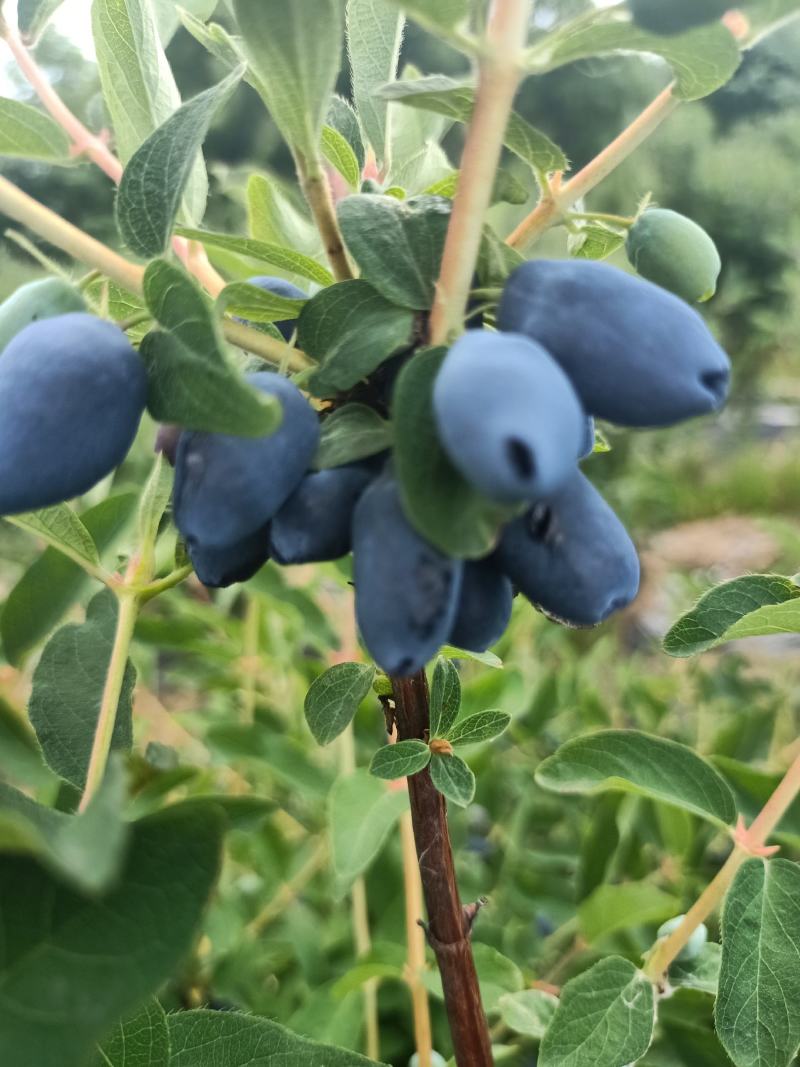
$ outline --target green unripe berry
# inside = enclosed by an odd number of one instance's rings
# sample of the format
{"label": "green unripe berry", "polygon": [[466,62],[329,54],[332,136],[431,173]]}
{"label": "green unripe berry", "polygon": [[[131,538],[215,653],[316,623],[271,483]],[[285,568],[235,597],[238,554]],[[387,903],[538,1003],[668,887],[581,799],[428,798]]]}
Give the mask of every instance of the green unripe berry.
{"label": "green unripe berry", "polygon": [[663,35],[676,35],[700,26],[718,21],[730,6],[736,6],[732,0],[628,0],[634,21],[640,28],[652,33]]}
{"label": "green unripe berry", "polygon": [[[434,1050],[431,1054],[431,1067],[446,1067],[446,1060],[439,1053]],[[409,1062],[409,1067],[419,1067],[420,1062],[418,1053],[414,1053]]]}
{"label": "green unripe berry", "polygon": [[54,317],[71,312],[85,311],[86,307],[82,296],[73,286],[58,278],[46,278],[23,285],[19,288],[0,305],[0,353],[14,337],[33,322]]}
{"label": "green unripe berry", "polygon": [[627,238],[626,249],[629,261],[641,276],[692,303],[706,301],[714,295],[722,265],[715,243],[704,230],[689,218],[667,209],[650,209],[645,211],[632,227]]}
{"label": "green unripe berry", "polygon": [[[681,962],[689,961],[697,958],[700,954],[708,939],[708,932],[705,924],[700,924],[676,958]],[[666,922],[659,928],[657,936],[659,940],[666,937],[675,931],[684,919],[685,915],[680,915]]]}

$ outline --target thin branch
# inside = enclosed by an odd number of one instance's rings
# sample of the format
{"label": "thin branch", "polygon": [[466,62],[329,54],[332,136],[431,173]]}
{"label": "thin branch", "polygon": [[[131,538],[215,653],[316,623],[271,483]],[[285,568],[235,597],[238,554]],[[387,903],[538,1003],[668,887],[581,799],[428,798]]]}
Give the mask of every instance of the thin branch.
{"label": "thin branch", "polygon": [[293,877],[283,884],[277,892],[248,925],[246,929],[250,935],[258,936],[274,921],[282,916],[287,908],[298,895],[313,879],[326,863],[328,854],[327,843],[323,841]]}
{"label": "thin branch", "polygon": [[506,240],[509,245],[522,251],[529,249],[549,227],[555,224],[568,209],[602,182],[644,142],[679,106],[681,102],[670,85],[607,147],[568,182],[546,192],[533,212],[522,221]]}
{"label": "thin branch", "polygon": [[421,977],[425,968],[425,936],[419,921],[422,915],[423,903],[421,882],[415,847],[413,826],[410,814],[406,812],[401,816],[400,827],[403,866],[407,951],[407,969],[406,980],[411,996],[416,1050],[418,1055],[419,1067],[432,1067],[433,1043],[428,993]]}
{"label": "thin branch", "polygon": [[454,202],[430,324],[430,338],[432,345],[446,343],[449,337],[461,330],[469,298],[469,293],[480,248],[485,218],[491,203],[491,194],[502,151],[504,137],[516,92],[522,77],[522,59],[532,8],[531,0],[495,0],[487,27],[486,46],[479,63],[479,77],[476,101],[461,162],[461,173]]}
{"label": "thin branch", "polygon": [[324,245],[325,252],[337,281],[353,279],[354,275],[347,254],[337,219],[329,181],[324,169],[318,160],[308,160],[296,152],[295,160],[301,187]]}
{"label": "thin branch", "polygon": [[644,972],[655,982],[661,981],[663,976],[697,929],[720,905],[737,872],[747,859],[765,852],[767,842],[800,792],[800,755],[793,763],[749,829],[738,828],[734,836],[737,845],[727,861],[672,934],[657,943],[649,955]]}

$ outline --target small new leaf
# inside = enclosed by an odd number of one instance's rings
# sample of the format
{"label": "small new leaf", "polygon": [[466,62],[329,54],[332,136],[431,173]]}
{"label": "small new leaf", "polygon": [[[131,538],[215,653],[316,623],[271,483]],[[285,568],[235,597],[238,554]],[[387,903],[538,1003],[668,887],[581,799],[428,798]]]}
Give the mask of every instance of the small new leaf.
{"label": "small new leaf", "polygon": [[370,692],[375,675],[375,669],[372,665],[348,662],[334,665],[314,681],[307,694],[304,707],[306,720],[313,735],[320,745],[327,745],[342,733],[354,718],[360,704]]}
{"label": "small new leaf", "polygon": [[430,738],[447,738],[451,729],[457,718],[461,702],[461,688],[460,679],[456,666],[448,659],[439,655],[434,668],[430,697]]}
{"label": "small new leaf", "polygon": [[361,177],[361,169],[355,154],[352,148],[344,136],[337,130],[327,125],[323,127],[321,138],[321,149],[324,158],[344,179],[351,190],[355,190],[359,185]]}
{"label": "small new leaf", "polygon": [[433,754],[430,763],[430,771],[432,780],[437,790],[449,800],[459,806],[466,807],[471,803],[474,797],[476,786],[475,776],[467,764],[458,755],[443,755]]}
{"label": "small new leaf", "polygon": [[369,770],[371,774],[378,778],[390,780],[411,776],[423,770],[431,760],[431,753],[428,745],[421,741],[412,739],[385,746],[377,750],[372,759]]}
{"label": "small new leaf", "polygon": [[65,503],[41,510],[7,517],[6,521],[41,538],[47,543],[90,571],[100,564],[97,548],[89,532],[76,514]]}
{"label": "small new leaf", "polygon": [[327,269],[310,257],[285,246],[255,239],[205,231],[206,230],[178,226],[175,230],[176,234],[201,243],[205,247],[230,252],[254,261],[256,269],[260,266],[270,267],[305,278],[323,287],[333,284],[333,276]]}
{"label": "small new leaf", "polygon": [[491,740],[501,735],[509,727],[512,717],[506,713],[495,710],[487,710],[468,717],[458,722],[448,735],[448,739],[454,746],[474,744]]}
{"label": "small new leaf", "polygon": [[158,256],[165,250],[192,170],[214,114],[231,95],[243,76],[245,67],[241,66],[216,85],[201,93],[182,106],[148,137],[133,155],[125,169],[116,202],[116,217],[122,237],[134,252],[146,258]]}
{"label": "small new leaf", "polygon": [[375,95],[375,89],[396,77],[405,19],[391,0],[349,0],[347,11],[347,43],[352,75],[353,95],[359,119],[367,141],[373,149],[379,166],[387,162],[387,151],[390,141],[388,134],[388,103]]}
{"label": "small new leaf", "polygon": [[503,1022],[516,1033],[541,1041],[554,1015],[559,1003],[558,998],[549,993],[539,990],[530,989],[514,993],[507,993],[499,998],[498,1004]]}

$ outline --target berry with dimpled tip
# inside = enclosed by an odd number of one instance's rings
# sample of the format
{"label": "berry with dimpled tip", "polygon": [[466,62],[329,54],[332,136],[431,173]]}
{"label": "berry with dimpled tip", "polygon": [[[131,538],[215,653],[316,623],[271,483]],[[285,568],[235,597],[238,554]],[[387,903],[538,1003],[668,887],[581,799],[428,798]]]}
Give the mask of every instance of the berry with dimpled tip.
{"label": "berry with dimpled tip", "polygon": [[573,473],[585,434],[585,414],[568,378],[543,347],[517,334],[472,331],[459,338],[447,354],[434,385],[433,403],[439,437],[450,459],[466,480],[490,499],[505,503],[532,501],[556,490]]}
{"label": "berry with dimpled tip", "polygon": [[8,515],[55,505],[87,492],[121,463],[132,445],[146,404],[147,380],[144,365],[123,332],[116,325],[78,311],[32,323],[15,336],[0,357],[0,503],[0,514]]}
{"label": "berry with dimpled tip", "polygon": [[463,564],[446,556],[425,541],[410,525],[403,512],[397,484],[391,476],[382,476],[365,491],[356,507],[353,523],[353,553],[356,612],[360,632],[371,655],[388,675],[409,676],[421,669],[448,639],[454,621],[461,583]]}
{"label": "berry with dimpled tip", "polygon": [[625,426],[652,427],[666,426],[720,409],[728,393],[731,363],[698,313],[677,297],[649,282],[602,263],[590,261],[537,261],[525,262],[511,276],[505,287],[497,318],[501,329],[523,333],[543,346],[564,369],[588,413]]}
{"label": "berry with dimpled tip", "polygon": [[640,569],[636,549],[621,522],[600,494],[582,473],[577,472],[571,481],[553,497],[536,505],[525,515],[511,523],[504,531],[494,557],[496,564],[528,599],[548,615],[573,626],[595,626],[629,604],[639,592]]}

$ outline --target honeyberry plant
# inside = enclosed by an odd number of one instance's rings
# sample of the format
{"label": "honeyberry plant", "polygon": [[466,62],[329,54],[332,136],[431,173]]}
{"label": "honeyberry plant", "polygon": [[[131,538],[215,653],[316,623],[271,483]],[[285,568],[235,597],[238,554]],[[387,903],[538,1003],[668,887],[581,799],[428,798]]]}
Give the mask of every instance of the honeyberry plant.
{"label": "honeyberry plant", "polygon": [[[593,212],[585,198],[675,110],[712,93],[734,76],[744,50],[800,9],[798,0],[750,0],[726,15],[726,2],[633,0],[540,27],[529,0],[236,0],[185,6],[162,0],[92,0],[93,32],[114,150],[65,107],[35,59],[37,41],[59,0],[19,0],[18,27],[7,11],[1,33],[39,102],[1,101],[0,154],[57,165],[90,161],[118,185],[115,215],[125,255],[104,246],[0,177],[0,211],[91,271],[77,284],[62,274],[22,287],[0,307],[0,514],[49,546],[9,595],[1,624],[7,660],[19,666],[35,651],[28,729],[4,712],[0,822],[0,1062],[18,1067],[353,1065],[379,1062],[378,978],[400,975],[410,991],[417,1064],[433,1065],[426,943],[436,963],[457,1067],[480,1067],[537,1047],[539,1067],[619,1067],[644,1061],[660,1025],[659,1010],[682,988],[715,998],[716,1037],[736,1067],[789,1065],[800,1047],[800,869],[768,843],[800,791],[800,756],[774,788],[753,788],[763,805],[748,826],[729,779],[687,746],[632,729],[576,736],[529,773],[552,794],[631,793],[708,824],[707,842],[730,842],[729,856],[696,902],[656,931],[665,906],[637,885],[599,886],[594,912],[641,912],[655,937],[646,953],[603,954],[560,988],[522,987],[501,963],[472,950],[483,901],[461,904],[446,809],[472,804],[476,777],[466,757],[510,726],[504,711],[462,709],[459,661],[491,659],[519,593],[559,626],[598,626],[637,596],[640,563],[627,531],[579,467],[602,443],[594,419],[633,428],[664,427],[719,411],[728,393],[731,365],[694,305],[714,295],[721,264],[712,240],[691,220],[645,200],[626,217]],[[164,746],[133,755],[131,644],[152,603],[194,575],[209,590],[259,581],[278,598],[303,595],[274,577],[274,566],[345,560],[351,553],[355,616],[366,659],[351,632],[351,608],[338,616],[342,649],[305,696],[305,721],[320,745],[344,738],[344,775],[331,790],[335,872],[352,896],[361,969],[349,977],[363,999],[366,1055],[291,1032],[264,1015],[209,1010],[202,996],[167,1014],[157,996],[181,968],[201,967],[194,947],[219,874],[223,841],[271,809],[264,798],[192,788]],[[578,60],[623,52],[660,56],[675,80],[595,159],[571,177],[563,151],[512,109],[520,81]],[[202,229],[208,186],[201,151],[210,124],[244,81],[256,91],[292,153],[307,214],[262,173],[250,177],[248,236]],[[800,631],[800,586],[780,575],[750,575],[711,590],[666,636],[667,653],[687,657],[741,636]],[[370,952],[362,875],[394,826],[404,838],[408,955],[402,970]],[[220,82],[181,104],[163,48],[178,21],[227,68]],[[472,80],[397,70],[406,17],[472,59]],[[74,505],[123,463],[146,412],[160,427],[152,472],[141,490]],[[524,164],[539,202],[509,235],[488,224],[491,204],[516,197],[521,182],[500,165],[505,148]],[[390,742],[374,751],[368,774],[353,771],[352,721],[364,701],[383,722]],[[293,759],[276,723],[273,735],[227,729],[228,746],[260,744]],[[563,259],[536,259],[536,240],[555,227],[565,234]],[[458,170],[440,147],[445,131],[461,123],[467,132]],[[345,40],[354,99],[333,94]],[[257,934],[281,907],[281,895],[253,920]],[[721,944],[708,940],[706,922],[721,908]],[[630,273],[601,262],[625,245]],[[75,602],[86,603],[84,622],[59,625]],[[303,605],[314,626],[329,625],[312,602]]]}

